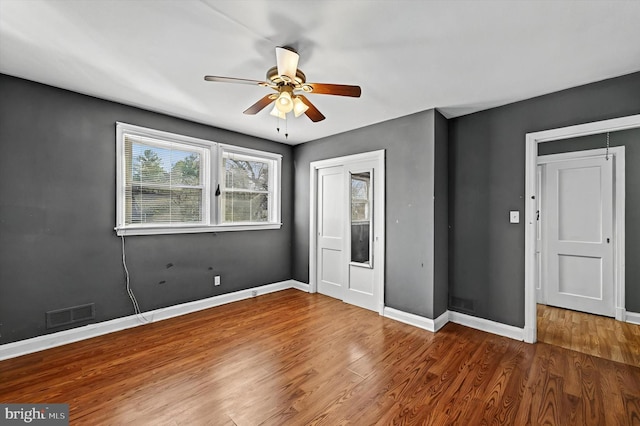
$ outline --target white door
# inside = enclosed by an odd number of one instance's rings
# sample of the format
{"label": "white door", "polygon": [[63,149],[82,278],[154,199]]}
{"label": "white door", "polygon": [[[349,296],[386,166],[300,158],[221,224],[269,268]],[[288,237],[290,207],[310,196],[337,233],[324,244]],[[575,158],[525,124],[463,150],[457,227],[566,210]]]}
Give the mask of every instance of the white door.
{"label": "white door", "polygon": [[380,195],[376,175],[377,164],[374,160],[349,164],[345,166],[348,192],[347,201],[348,205],[346,234],[347,236],[347,254],[345,290],[343,301],[371,310],[378,310],[377,302],[378,298],[377,273],[376,263],[381,260],[377,258],[375,251],[377,245],[375,234],[379,224],[376,220],[381,213],[378,208],[382,205],[376,201]]}
{"label": "white door", "polygon": [[344,234],[346,218],[346,201],[343,166],[335,166],[318,170],[318,189],[317,194],[318,198],[317,227],[318,236],[317,241],[317,274],[318,292],[339,299],[343,300],[344,270]]}
{"label": "white door", "polygon": [[613,237],[613,156],[607,160],[603,156],[546,163],[544,191],[544,213],[545,252],[546,298],[548,304],[560,307],[608,316],[615,316],[614,300]]}
{"label": "white door", "polygon": [[315,259],[315,280],[318,292],[364,308],[382,313],[383,308],[384,266],[384,160],[383,150],[312,163],[312,173],[315,173],[315,224],[312,217],[311,229],[316,238]]}

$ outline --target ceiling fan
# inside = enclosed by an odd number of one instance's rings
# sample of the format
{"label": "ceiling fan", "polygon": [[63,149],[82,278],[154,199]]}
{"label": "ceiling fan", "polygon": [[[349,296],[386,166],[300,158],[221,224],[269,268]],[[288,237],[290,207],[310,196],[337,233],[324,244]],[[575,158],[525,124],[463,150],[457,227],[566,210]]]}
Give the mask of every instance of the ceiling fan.
{"label": "ceiling fan", "polygon": [[274,107],[270,114],[286,120],[286,113],[293,112],[296,118],[305,113],[314,123],[326,118],[309,100],[304,94],[319,94],[355,97],[360,97],[362,91],[359,86],[317,83],[307,83],[305,74],[298,67],[299,55],[292,47],[276,47],[276,60],[277,66],[270,68],[267,72],[265,81],[229,77],[211,76],[207,75],[203,78],[207,81],[246,84],[270,88],[278,92],[266,95],[243,112],[253,116],[275,101]]}

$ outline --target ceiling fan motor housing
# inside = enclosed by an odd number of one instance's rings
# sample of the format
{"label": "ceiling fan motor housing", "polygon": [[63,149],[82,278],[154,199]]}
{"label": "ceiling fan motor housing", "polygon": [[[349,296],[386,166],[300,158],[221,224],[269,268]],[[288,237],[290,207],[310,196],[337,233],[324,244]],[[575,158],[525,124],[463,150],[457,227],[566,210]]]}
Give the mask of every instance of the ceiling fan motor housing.
{"label": "ceiling fan motor housing", "polygon": [[300,86],[306,82],[306,77],[304,73],[299,69],[296,70],[295,80],[293,82],[288,76],[280,75],[279,76],[278,69],[275,65],[267,71],[266,78],[273,84],[278,86],[286,84],[292,84],[295,86]]}

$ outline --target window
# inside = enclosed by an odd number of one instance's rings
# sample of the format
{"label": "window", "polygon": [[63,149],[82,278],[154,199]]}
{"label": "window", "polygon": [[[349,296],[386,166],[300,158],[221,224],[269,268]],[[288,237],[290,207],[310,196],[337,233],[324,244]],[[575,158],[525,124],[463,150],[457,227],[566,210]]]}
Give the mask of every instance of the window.
{"label": "window", "polygon": [[117,122],[117,219],[116,228],[118,235],[202,232],[255,229],[272,229],[280,227],[280,177],[281,159],[280,155],[220,144],[204,140],[148,129]]}
{"label": "window", "polygon": [[221,168],[223,175],[221,190],[222,215],[221,222],[226,223],[257,222],[257,223],[274,221],[275,208],[272,204],[274,199],[273,194],[274,182],[277,175],[276,160],[243,153],[227,148],[223,148],[221,157],[222,161]]}

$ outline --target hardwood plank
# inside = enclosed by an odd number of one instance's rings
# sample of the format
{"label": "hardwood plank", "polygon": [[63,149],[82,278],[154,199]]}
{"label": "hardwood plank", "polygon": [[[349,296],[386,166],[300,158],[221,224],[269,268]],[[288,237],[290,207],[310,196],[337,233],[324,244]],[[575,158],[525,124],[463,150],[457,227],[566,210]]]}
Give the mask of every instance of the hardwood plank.
{"label": "hardwood plank", "polygon": [[617,321],[613,318],[594,315],[543,305],[537,305],[538,331],[538,341],[607,359],[640,367],[640,325]]}
{"label": "hardwood plank", "polygon": [[[72,425],[134,424],[199,425],[286,425],[399,424],[454,425],[496,424],[629,425],[640,424],[640,369],[637,364],[639,335],[635,328],[619,327],[606,321],[594,322],[599,345],[611,348],[600,352],[624,359],[624,364],[544,343],[531,345],[450,323],[436,334],[403,324],[321,295],[287,290],[0,362],[0,402],[69,403]],[[558,342],[569,339],[572,346],[581,339],[571,339],[576,329],[589,329],[580,316],[573,313],[539,310],[539,315],[545,318],[538,331]],[[618,346],[605,343],[615,338]]]}

